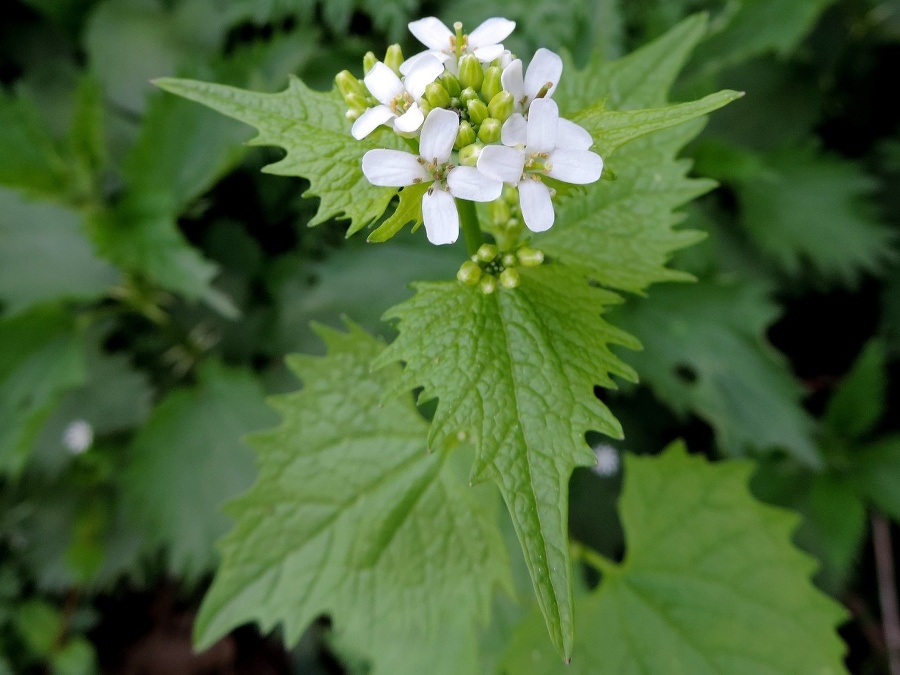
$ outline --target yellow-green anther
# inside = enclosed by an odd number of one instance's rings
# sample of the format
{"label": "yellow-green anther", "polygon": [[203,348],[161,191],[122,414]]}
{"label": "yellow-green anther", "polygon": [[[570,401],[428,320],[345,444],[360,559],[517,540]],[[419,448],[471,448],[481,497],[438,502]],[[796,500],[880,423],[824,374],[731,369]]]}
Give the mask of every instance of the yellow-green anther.
{"label": "yellow-green anther", "polygon": [[511,214],[508,202],[501,198],[495,200],[489,204],[489,213],[492,222],[496,224],[505,224],[510,219]]}
{"label": "yellow-green anther", "polygon": [[479,157],[484,146],[478,143],[472,143],[459,150],[459,164],[466,166],[476,166]]}
{"label": "yellow-green anther", "polygon": [[474,89],[467,87],[460,92],[459,98],[461,102],[466,106],[470,100],[480,100],[478,93]]}
{"label": "yellow-green anther", "polygon": [[462,90],[462,87],[457,77],[451,73],[446,72],[439,78],[443,85],[450,95],[452,97],[459,97]]}
{"label": "yellow-green anther", "polygon": [[493,294],[496,290],[497,286],[497,282],[496,278],[489,274],[481,277],[479,284],[482,292],[487,295]]}
{"label": "yellow-green anther", "polygon": [[489,117],[489,113],[488,108],[481,100],[476,98],[467,102],[467,108],[470,121],[477,126]]}
{"label": "yellow-green anther", "polygon": [[476,134],[470,123],[467,121],[462,121],[459,126],[457,137],[454,147],[459,150],[468,146],[476,141]]}
{"label": "yellow-green anther", "polygon": [[367,74],[374,67],[378,60],[373,52],[370,51],[365,54],[363,59],[364,71]]}
{"label": "yellow-green anther", "polygon": [[500,273],[500,282],[503,287],[509,289],[514,289],[520,284],[520,276],[518,272],[515,268],[508,268]]}
{"label": "yellow-green anther", "polygon": [[545,97],[549,91],[549,89],[553,86],[553,82],[548,82],[543,85],[535,96],[535,99],[537,99]]}
{"label": "yellow-green anther", "polygon": [[469,285],[474,285],[478,283],[482,276],[482,269],[477,263],[470,261],[465,261],[460,267],[456,275],[458,280],[463,283]]}
{"label": "yellow-green anther", "polygon": [[484,77],[484,70],[478,58],[472,54],[467,54],[460,59],[459,64],[459,79],[464,87],[470,87],[476,91],[481,88]]}
{"label": "yellow-green anther", "polygon": [[496,119],[503,123],[511,116],[514,111],[515,103],[513,95],[507,91],[501,91],[489,100],[488,109],[491,117]]}
{"label": "yellow-green anther", "polygon": [[518,249],[516,255],[520,264],[525,267],[533,267],[542,264],[544,260],[544,254],[540,250],[525,246]]}
{"label": "yellow-green anther", "polygon": [[478,139],[486,144],[497,143],[500,141],[501,137],[502,123],[498,120],[490,117],[482,121],[478,133]]}
{"label": "yellow-green anther", "polygon": [[387,49],[385,56],[384,63],[394,71],[399,77],[400,73],[400,65],[403,63],[404,59],[401,48],[399,44],[392,44]]}
{"label": "yellow-green anther", "polygon": [[497,246],[493,244],[486,243],[481,245],[475,254],[478,260],[487,263],[494,261],[499,254],[499,250]]}
{"label": "yellow-green anther", "polygon": [[501,79],[502,69],[496,66],[491,66],[485,70],[483,82],[481,88],[481,92],[484,100],[489,101],[500,92],[503,91]]}
{"label": "yellow-green anther", "polygon": [[344,100],[349,104],[347,97],[352,94],[365,98],[368,94],[367,90],[361,82],[347,70],[343,70],[335,76],[335,83]]}
{"label": "yellow-green anther", "polygon": [[450,95],[441,83],[435,81],[426,86],[424,97],[433,108],[449,108],[451,101]]}
{"label": "yellow-green anther", "polygon": [[505,253],[502,257],[502,264],[507,268],[516,266],[518,262],[517,256],[513,253]]}

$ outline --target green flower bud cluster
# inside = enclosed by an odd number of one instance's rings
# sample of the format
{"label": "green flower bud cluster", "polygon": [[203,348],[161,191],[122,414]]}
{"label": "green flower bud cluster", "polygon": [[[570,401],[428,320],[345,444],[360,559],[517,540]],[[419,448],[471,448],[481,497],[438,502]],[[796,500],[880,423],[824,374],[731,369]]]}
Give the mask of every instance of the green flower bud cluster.
{"label": "green flower bud cluster", "polygon": [[477,285],[484,294],[493,294],[499,286],[509,290],[519,286],[521,278],[517,267],[532,267],[544,263],[543,251],[526,246],[519,247],[515,252],[502,252],[495,244],[483,244],[472,257],[461,265],[457,274],[457,279],[467,285]]}
{"label": "green flower bud cluster", "polygon": [[[348,69],[336,74],[335,83],[337,88],[348,108],[345,114],[348,120],[354,121],[368,108],[374,106],[379,103],[369,92],[363,81],[357,78]],[[404,60],[403,54],[399,44],[393,44],[387,48],[383,62],[400,77],[400,66]],[[363,72],[368,73],[378,61],[377,55],[370,51],[365,54],[363,61]]]}

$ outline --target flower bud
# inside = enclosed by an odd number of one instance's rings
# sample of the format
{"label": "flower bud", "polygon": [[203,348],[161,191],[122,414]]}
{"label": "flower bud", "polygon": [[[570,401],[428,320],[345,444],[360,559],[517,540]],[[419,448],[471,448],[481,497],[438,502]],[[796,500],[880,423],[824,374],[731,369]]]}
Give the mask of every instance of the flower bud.
{"label": "flower bud", "polygon": [[505,253],[502,257],[501,261],[504,266],[508,268],[517,266],[518,261],[518,257],[513,253]]}
{"label": "flower bud", "polygon": [[363,84],[347,70],[343,70],[335,76],[335,83],[339,91],[346,102],[351,105],[347,97],[352,94],[365,98],[368,93]]}
{"label": "flower bud", "polygon": [[487,144],[496,143],[500,141],[501,137],[502,123],[498,120],[490,117],[482,121],[478,133],[478,139]]}
{"label": "flower bud", "polygon": [[401,48],[399,44],[393,44],[388,47],[384,60],[385,65],[389,66],[399,77],[400,73],[400,66],[404,60]]}
{"label": "flower bud", "polygon": [[467,105],[469,101],[474,100],[480,100],[480,99],[477,93],[474,89],[467,87],[460,92],[459,99],[463,105]]}
{"label": "flower bud", "polygon": [[505,224],[511,217],[510,207],[507,201],[501,198],[491,202],[488,207],[491,220],[496,224]]}
{"label": "flower bud", "polygon": [[468,54],[459,59],[459,80],[464,87],[471,88],[477,91],[481,88],[484,77],[484,70],[478,58],[472,54]]}
{"label": "flower bud", "polygon": [[478,260],[487,263],[494,261],[499,254],[499,250],[496,245],[486,243],[481,245],[475,254]]}
{"label": "flower bud", "polygon": [[487,106],[479,99],[474,99],[467,102],[467,108],[470,120],[473,124],[478,125],[488,118],[489,114]]}
{"label": "flower bud", "polygon": [[484,146],[479,143],[472,143],[459,150],[459,162],[461,165],[475,167],[478,159]]}
{"label": "flower bud", "polygon": [[456,76],[449,72],[445,72],[439,79],[440,79],[444,87],[450,95],[452,97],[459,97],[463,88]]}
{"label": "flower bud", "polygon": [[435,81],[426,86],[424,97],[433,108],[446,108],[450,107],[451,99],[446,89],[439,82]]}
{"label": "flower bud", "polygon": [[368,73],[375,65],[378,61],[377,57],[375,56],[373,52],[369,51],[364,56],[363,61],[364,69],[364,73],[368,74]]}
{"label": "flower bud", "polygon": [[544,255],[542,251],[527,246],[523,246],[516,251],[516,255],[520,264],[525,267],[532,267],[540,265],[544,260]]}
{"label": "flower bud", "polygon": [[503,123],[511,116],[514,110],[514,96],[509,92],[505,91],[501,91],[493,97],[488,105],[488,109],[491,117],[496,119]]}
{"label": "flower bud", "polygon": [[460,267],[456,275],[458,280],[463,283],[469,285],[474,285],[478,283],[482,276],[482,269],[477,263],[470,261],[465,261]]}
{"label": "flower bud", "polygon": [[503,90],[501,79],[502,69],[496,66],[490,66],[485,72],[484,79],[481,88],[481,93],[486,101],[490,101],[499,93]]}
{"label": "flower bud", "polygon": [[493,294],[496,290],[497,286],[497,282],[496,278],[489,274],[481,277],[479,284],[482,292],[487,295]]}
{"label": "flower bud", "polygon": [[500,275],[500,283],[504,288],[513,289],[519,285],[520,281],[520,276],[518,272],[515,268],[506,268]]}
{"label": "flower bud", "polygon": [[476,140],[476,134],[470,123],[466,121],[462,121],[459,126],[457,137],[454,147],[459,150],[475,142]]}
{"label": "flower bud", "polygon": [[369,107],[369,101],[364,97],[352,92],[345,97],[345,101],[350,109],[355,110],[363,111]]}

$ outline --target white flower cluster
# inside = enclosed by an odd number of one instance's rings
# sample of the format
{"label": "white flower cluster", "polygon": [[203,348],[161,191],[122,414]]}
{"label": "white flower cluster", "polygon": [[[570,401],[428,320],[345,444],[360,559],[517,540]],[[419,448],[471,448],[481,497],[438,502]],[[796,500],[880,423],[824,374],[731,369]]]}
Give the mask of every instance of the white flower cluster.
{"label": "white flower cluster", "polygon": [[456,23],[453,31],[433,16],[409,23],[410,32],[429,49],[404,61],[398,45],[390,47],[383,62],[370,53],[366,59],[366,73],[362,83],[345,70],[337,78],[337,84],[349,107],[348,117],[354,121],[351,134],[361,140],[383,125],[411,141],[414,153],[382,148],[367,152],[362,161],[362,172],[373,185],[396,187],[428,184],[422,200],[422,215],[428,238],[434,244],[455,243],[459,234],[459,216],[454,199],[484,202],[515,199],[514,210],[533,233],[548,230],[555,220],[552,183],[589,184],[601,178],[603,159],[589,149],[594,142],[587,130],[561,117],[552,96],[562,73],[562,59],[550,50],[539,48],[527,69],[501,43],[516,27],[514,22],[501,18],[488,19],[469,34],[462,33],[462,24]]}

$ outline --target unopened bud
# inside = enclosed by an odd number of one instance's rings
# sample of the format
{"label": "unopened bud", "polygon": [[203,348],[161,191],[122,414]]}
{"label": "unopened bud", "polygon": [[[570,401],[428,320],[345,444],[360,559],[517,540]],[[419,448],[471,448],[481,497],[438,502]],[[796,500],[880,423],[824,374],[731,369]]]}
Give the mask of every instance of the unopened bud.
{"label": "unopened bud", "polygon": [[459,150],[475,142],[476,140],[476,134],[470,123],[467,121],[462,121],[459,126],[456,140],[454,147]]}
{"label": "unopened bud", "polygon": [[513,267],[517,265],[518,260],[517,256],[513,253],[505,253],[502,257],[502,264],[508,268]]}
{"label": "unopened bud", "polygon": [[503,287],[509,289],[514,289],[520,284],[520,276],[518,272],[515,268],[507,268],[499,275],[500,282]]}
{"label": "unopened bud", "polygon": [[481,277],[479,284],[482,292],[487,295],[493,294],[496,290],[497,286],[497,282],[496,278],[489,274]]}
{"label": "unopened bud", "polygon": [[446,72],[439,78],[443,85],[451,97],[459,97],[461,93],[462,89],[460,82],[456,76],[449,72]]}
{"label": "unopened bud", "polygon": [[476,98],[467,102],[467,108],[470,121],[477,126],[489,117],[489,112],[487,107],[481,100]]}
{"label": "unopened bud", "polygon": [[373,52],[370,51],[365,54],[363,58],[364,72],[367,74],[374,67],[378,60]]}
{"label": "unopened bud", "polygon": [[482,121],[479,129],[478,136],[479,140],[486,144],[496,143],[500,141],[501,137],[502,123],[498,120],[490,117]]}
{"label": "unopened bud", "polygon": [[488,105],[488,109],[491,117],[500,121],[501,123],[506,121],[512,114],[514,110],[514,97],[509,91],[501,91],[493,97]]}
{"label": "unopened bud", "polygon": [[362,82],[361,82],[347,70],[343,70],[335,76],[335,83],[344,100],[350,105],[347,99],[349,95],[353,94],[364,98],[367,96],[367,92]]}
{"label": "unopened bud", "polygon": [[482,276],[482,269],[477,263],[470,261],[465,261],[460,267],[456,275],[458,280],[463,283],[469,285],[474,285],[478,283]]}
{"label": "unopened bud", "polygon": [[475,254],[478,260],[487,263],[494,261],[499,254],[499,250],[496,245],[486,243],[481,245]]}
{"label": "unopened bud", "polygon": [[544,255],[542,251],[529,247],[525,246],[518,249],[516,255],[520,264],[525,267],[533,267],[542,264],[544,260]]}
{"label": "unopened bud", "polygon": [[475,167],[478,159],[484,146],[478,143],[472,143],[462,148],[459,152],[459,162],[461,165]]}
{"label": "unopened bud", "polygon": [[478,58],[472,54],[468,54],[459,59],[459,79],[464,87],[471,88],[477,91],[481,88],[484,77],[484,70]]}
{"label": "unopened bud", "polygon": [[481,88],[482,95],[486,101],[490,101],[495,96],[503,90],[501,79],[502,69],[496,66],[491,66],[485,70],[484,78]]}
{"label": "unopened bud", "polygon": [[400,73],[400,66],[404,60],[401,48],[399,44],[392,44],[387,49],[385,56],[384,63],[394,71],[399,77]]}
{"label": "unopened bud", "polygon": [[460,92],[459,98],[462,104],[467,105],[469,101],[474,100],[480,100],[480,99],[477,93],[474,89],[467,87]]}
{"label": "unopened bud", "polygon": [[497,224],[504,224],[510,219],[511,214],[508,202],[503,199],[496,199],[489,204],[489,213],[492,221]]}
{"label": "unopened bud", "polygon": [[451,101],[449,94],[445,88],[440,82],[435,81],[426,86],[424,97],[433,108],[449,108]]}
{"label": "unopened bud", "polygon": [[355,93],[350,93],[345,97],[345,101],[350,109],[362,111],[369,107],[369,103],[366,98]]}

